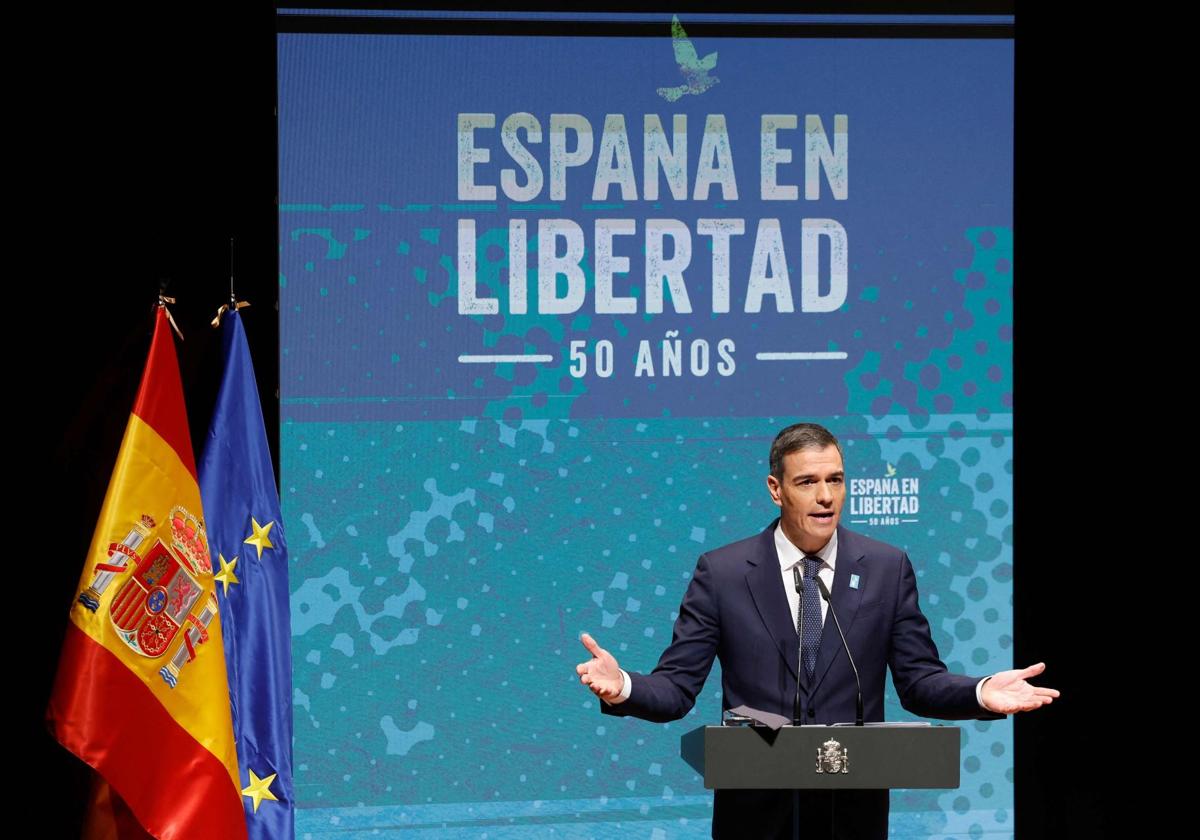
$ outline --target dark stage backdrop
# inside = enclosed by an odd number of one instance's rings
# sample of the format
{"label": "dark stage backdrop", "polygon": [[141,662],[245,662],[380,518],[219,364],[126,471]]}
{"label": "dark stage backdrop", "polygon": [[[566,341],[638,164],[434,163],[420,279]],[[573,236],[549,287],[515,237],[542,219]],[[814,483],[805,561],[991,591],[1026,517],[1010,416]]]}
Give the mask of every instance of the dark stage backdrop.
{"label": "dark stage backdrop", "polygon": [[[314,834],[405,813],[494,836],[512,816],[533,836],[599,833],[588,822],[611,818],[635,833],[705,831],[705,796],[673,751],[678,733],[716,716],[715,673],[694,717],[670,728],[601,720],[571,676],[579,629],[590,629],[632,668],[653,665],[697,552],[761,528],[774,511],[760,486],[770,433],[799,414],[825,420],[847,440],[855,478],[916,480],[919,523],[852,525],[910,549],[944,657],[970,672],[1047,659],[1064,700],[1038,714],[968,734],[962,791],[912,799],[896,793],[897,828],[968,837],[974,824],[1029,837],[1101,833],[1108,749],[1100,726],[1134,710],[1108,684],[1115,651],[1094,627],[1107,591],[1094,565],[1121,545],[1108,530],[1113,432],[1087,412],[1108,402],[1107,366],[1116,353],[1077,312],[1084,284],[1120,262],[1091,223],[1095,178],[1071,164],[1088,146],[1095,63],[1074,25],[1023,12],[1014,38],[742,37],[679,11],[698,58],[718,52],[709,89],[668,102],[656,90],[689,84],[674,58],[669,13],[653,16],[653,32],[590,31],[553,49],[554,37],[463,21],[403,25],[418,32],[335,35],[309,51],[312,62],[335,57],[334,42],[421,42],[446,59],[453,26],[473,46],[444,71],[419,62],[411,79],[381,77],[309,111],[348,114],[371,99],[383,108],[346,135],[389,131],[393,146],[346,141],[312,161],[315,174],[374,164],[384,177],[277,197],[276,56],[297,70],[306,28],[230,3],[196,13],[136,4],[75,14],[82,33],[54,64],[64,83],[44,99],[55,226],[39,226],[50,273],[13,319],[54,364],[15,367],[41,405],[25,469],[41,487],[24,519],[62,526],[49,581],[32,591],[40,631],[29,660],[28,720],[43,712],[69,605],[149,343],[150,309],[160,278],[168,277],[187,341],[178,345],[197,452],[216,391],[220,350],[205,325],[228,292],[228,237],[238,237],[235,265],[270,432],[282,438],[285,506],[297,555],[292,589],[318,616],[296,625],[297,757],[303,819]],[[549,115],[582,114],[594,130],[592,159],[566,173],[567,193],[557,209],[525,208],[504,194],[498,171],[516,167],[499,138],[505,117],[530,111],[545,134],[529,147],[549,176]],[[886,55],[906,67],[925,52],[966,58],[926,73],[938,90],[971,90],[968,65],[1009,105],[1002,114],[960,95],[985,128],[964,127],[906,89],[890,104],[877,91],[901,86],[885,72],[872,85],[850,84]],[[538,221],[571,219],[584,233],[584,303],[570,315],[538,314]],[[690,234],[689,313],[679,313],[672,290],[647,319],[644,244],[650,218],[679,219]],[[845,298],[834,312],[804,310],[804,218],[834,220],[846,231]],[[55,783],[39,787],[44,831],[69,836],[82,812],[86,778],[79,763],[38,732],[29,774]],[[669,142],[675,113],[688,114],[687,199],[676,200],[662,174],[656,202],[644,197],[643,114],[658,113]],[[833,149],[837,114],[847,115],[847,197],[838,200],[823,168],[817,201],[804,199],[805,115],[816,114]],[[768,293],[758,314],[744,311],[760,219],[778,218],[794,311]],[[706,115],[725,113],[739,198],[693,198]],[[476,183],[498,187],[494,211],[457,198],[457,113],[495,113],[496,127],[474,132],[492,159],[476,167]],[[607,113],[624,114],[637,198],[591,199]],[[596,312],[595,221],[632,218],[635,233],[615,236],[615,295],[635,298],[634,314]],[[744,218],[747,232],[730,239],[730,312],[713,311],[711,237],[698,233],[698,218]],[[797,129],[780,129],[779,183],[799,186],[797,201],[761,200],[761,114],[797,114]],[[497,299],[497,315],[458,314],[458,220],[476,220],[476,297]],[[513,317],[508,291],[508,225],[527,221],[527,313]],[[503,87],[553,59],[555,97]],[[552,363],[459,363],[459,354],[551,354]],[[555,745],[550,755],[495,758],[535,732]],[[818,296],[832,294],[830,238],[817,242]],[[846,359],[761,361],[758,351],[846,352]],[[726,378],[713,371],[718,340],[732,337],[737,370]],[[1007,321],[1014,341],[989,340],[987,367],[971,338]],[[662,375],[663,339],[681,340],[680,377]],[[692,377],[690,351],[700,338],[710,342],[710,371]],[[501,659],[534,676],[486,686]],[[571,339],[585,342],[588,374],[570,376]],[[641,340],[649,341],[656,378],[635,376]],[[599,341],[612,341],[612,376],[595,376]],[[364,398],[398,395],[411,385],[425,406]],[[303,310],[278,331],[275,299]],[[1018,255],[1031,282],[1009,300]],[[413,56],[384,50],[380,66],[398,69]],[[323,79],[353,81],[359,58]],[[977,56],[987,53],[1009,69],[990,76]],[[933,122],[910,120],[901,105],[915,101]],[[950,148],[938,125],[975,139]],[[313,124],[296,132],[316,143],[330,130]],[[139,38],[147,20],[174,38]],[[927,209],[888,220],[889,204]],[[1009,272],[983,261],[1008,248]],[[1019,420],[1002,397],[1020,391]],[[491,810],[440,817],[481,802]],[[300,505],[289,488],[318,490]],[[346,579],[313,589],[339,567]],[[286,190],[289,145],[279,148]],[[898,132],[914,143],[888,151]],[[787,43],[789,60],[765,62]],[[540,796],[546,818],[527,817]],[[82,206],[104,211],[75,223]]]}

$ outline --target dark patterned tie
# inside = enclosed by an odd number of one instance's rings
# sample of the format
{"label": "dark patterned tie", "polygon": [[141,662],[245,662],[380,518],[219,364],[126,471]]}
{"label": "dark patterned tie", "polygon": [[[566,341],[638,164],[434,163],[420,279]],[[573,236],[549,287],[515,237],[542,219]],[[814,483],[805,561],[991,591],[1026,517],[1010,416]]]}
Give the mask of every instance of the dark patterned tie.
{"label": "dark patterned tie", "polygon": [[803,627],[801,631],[803,660],[807,678],[812,679],[822,632],[821,598],[814,578],[824,562],[818,558],[806,556],[803,560],[803,574],[805,579],[803,599]]}

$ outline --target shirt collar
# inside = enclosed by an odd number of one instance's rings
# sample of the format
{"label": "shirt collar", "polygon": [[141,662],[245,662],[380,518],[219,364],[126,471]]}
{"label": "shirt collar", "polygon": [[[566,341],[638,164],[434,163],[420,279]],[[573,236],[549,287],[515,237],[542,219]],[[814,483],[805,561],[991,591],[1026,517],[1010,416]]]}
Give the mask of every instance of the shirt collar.
{"label": "shirt collar", "polygon": [[[777,525],[774,534],[775,547],[782,571],[787,571],[799,564],[805,555],[788,540],[781,527]],[[828,543],[818,551],[810,555],[821,559],[829,568],[834,569],[836,564],[838,536],[836,528],[833,535]]]}

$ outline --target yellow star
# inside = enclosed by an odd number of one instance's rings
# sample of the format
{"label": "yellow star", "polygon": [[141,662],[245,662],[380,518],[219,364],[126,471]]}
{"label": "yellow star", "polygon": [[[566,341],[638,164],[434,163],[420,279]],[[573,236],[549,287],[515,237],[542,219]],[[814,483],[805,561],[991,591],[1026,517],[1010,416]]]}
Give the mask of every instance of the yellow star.
{"label": "yellow star", "polygon": [[278,801],[276,796],[269,790],[269,786],[276,779],[277,773],[262,779],[257,777],[253,770],[249,770],[250,784],[241,791],[242,795],[251,797],[254,803],[253,807],[255,814],[260,804],[263,799]]}
{"label": "yellow star", "polygon": [[214,575],[215,580],[224,584],[224,590],[223,594],[228,598],[228,588],[230,584],[237,584],[241,582],[234,573],[234,569],[238,561],[236,556],[228,563],[220,552],[218,557],[221,567],[221,571]]}
{"label": "yellow star", "polygon": [[269,538],[268,535],[275,523],[272,520],[262,527],[252,516],[252,526],[254,533],[245,539],[244,543],[254,546],[258,549],[258,559],[261,561],[262,554],[264,549],[274,547]]}

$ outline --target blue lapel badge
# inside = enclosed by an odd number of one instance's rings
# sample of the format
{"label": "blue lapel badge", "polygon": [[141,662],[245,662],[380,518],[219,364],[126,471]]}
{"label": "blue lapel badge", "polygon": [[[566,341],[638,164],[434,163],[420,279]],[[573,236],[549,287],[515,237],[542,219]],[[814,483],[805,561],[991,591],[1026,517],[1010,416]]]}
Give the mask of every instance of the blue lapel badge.
{"label": "blue lapel badge", "polygon": [[860,578],[858,574],[851,574],[849,585],[851,589],[857,590],[859,588]]}

